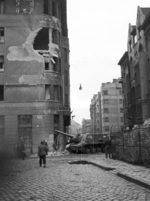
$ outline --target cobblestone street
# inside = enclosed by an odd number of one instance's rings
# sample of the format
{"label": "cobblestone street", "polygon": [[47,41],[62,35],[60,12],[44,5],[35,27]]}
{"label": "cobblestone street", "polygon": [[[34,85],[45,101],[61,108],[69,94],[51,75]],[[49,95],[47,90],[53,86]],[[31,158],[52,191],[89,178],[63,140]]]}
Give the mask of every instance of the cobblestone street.
{"label": "cobblestone street", "polygon": [[69,162],[74,160],[81,159],[85,159],[91,160],[93,156],[95,159],[100,160],[100,156],[96,156],[90,155],[87,157],[83,155],[67,155],[69,156],[49,157],[47,159],[47,168],[39,167],[38,162],[38,158],[32,158],[24,160],[13,160],[10,165],[9,164],[1,174],[0,183],[0,201],[67,201],[97,201],[101,201],[105,200],[112,201],[122,200],[127,201],[132,200],[140,200],[138,201],[146,200],[146,201],[150,200],[150,191],[137,185],[120,178],[113,174],[109,171],[106,171],[92,165],[86,164],[70,164]]}

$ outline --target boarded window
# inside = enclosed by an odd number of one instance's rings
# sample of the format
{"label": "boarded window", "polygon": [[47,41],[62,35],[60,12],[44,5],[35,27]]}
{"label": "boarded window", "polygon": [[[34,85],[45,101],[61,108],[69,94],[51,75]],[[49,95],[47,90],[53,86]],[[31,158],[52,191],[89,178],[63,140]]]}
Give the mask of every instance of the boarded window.
{"label": "boarded window", "polygon": [[4,13],[5,1],[4,0],[0,0],[0,14],[3,14]]}
{"label": "boarded window", "polygon": [[2,27],[0,27],[0,43],[4,43],[4,28]]}
{"label": "boarded window", "polygon": [[4,99],[4,86],[2,85],[0,85],[0,101],[3,101]]}
{"label": "boarded window", "polygon": [[50,99],[50,85],[45,85],[45,99],[48,100]]}
{"label": "boarded window", "polygon": [[49,28],[44,28],[40,30],[35,38],[33,46],[35,50],[48,50],[49,40]]}
{"label": "boarded window", "polygon": [[0,55],[0,70],[4,70],[4,56],[2,55]]}

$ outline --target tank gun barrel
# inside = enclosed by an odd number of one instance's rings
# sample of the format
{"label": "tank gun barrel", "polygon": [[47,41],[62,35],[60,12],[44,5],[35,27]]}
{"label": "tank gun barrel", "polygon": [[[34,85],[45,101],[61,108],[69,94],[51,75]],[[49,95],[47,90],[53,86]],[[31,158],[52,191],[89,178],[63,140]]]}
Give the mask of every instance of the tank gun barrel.
{"label": "tank gun barrel", "polygon": [[73,136],[67,133],[57,130],[54,130],[57,132],[64,135],[69,137],[72,138],[73,138]]}

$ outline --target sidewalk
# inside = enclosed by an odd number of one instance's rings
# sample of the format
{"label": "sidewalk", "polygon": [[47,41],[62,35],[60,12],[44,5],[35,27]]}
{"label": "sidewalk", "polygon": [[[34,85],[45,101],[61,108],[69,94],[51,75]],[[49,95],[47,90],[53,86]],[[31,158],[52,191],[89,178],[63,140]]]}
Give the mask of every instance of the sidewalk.
{"label": "sidewalk", "polygon": [[136,184],[144,187],[148,189],[150,189],[150,169],[148,168],[137,165],[133,165],[128,163],[117,160],[111,159],[106,159],[104,155],[97,155],[97,157],[92,156],[94,157],[90,159],[87,160],[90,162],[94,165],[98,167],[103,168],[110,170],[110,172],[114,174],[127,180]]}

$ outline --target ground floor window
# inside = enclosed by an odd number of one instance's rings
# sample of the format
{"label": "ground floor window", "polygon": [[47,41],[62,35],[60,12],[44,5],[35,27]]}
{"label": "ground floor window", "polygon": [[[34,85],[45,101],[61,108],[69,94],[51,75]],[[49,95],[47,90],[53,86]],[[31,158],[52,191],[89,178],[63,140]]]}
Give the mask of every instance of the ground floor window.
{"label": "ground floor window", "polygon": [[32,150],[32,115],[19,115],[18,118],[18,142],[21,143],[19,142],[23,141],[26,148],[31,148],[31,152]]}

